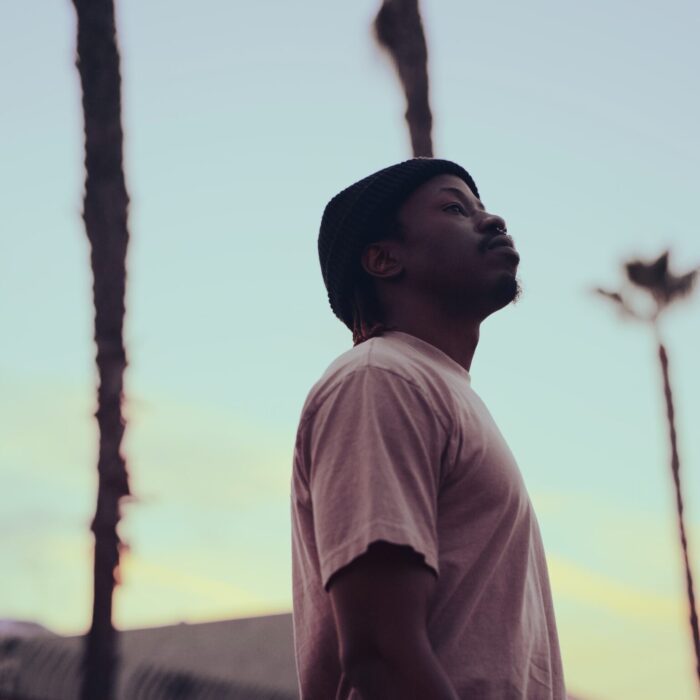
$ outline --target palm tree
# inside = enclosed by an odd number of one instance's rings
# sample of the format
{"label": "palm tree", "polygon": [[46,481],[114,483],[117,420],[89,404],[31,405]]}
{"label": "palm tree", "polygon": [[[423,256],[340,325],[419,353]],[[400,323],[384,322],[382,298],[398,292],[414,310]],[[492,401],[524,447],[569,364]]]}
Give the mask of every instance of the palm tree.
{"label": "palm tree", "polygon": [[625,263],[626,278],[633,287],[643,290],[652,301],[651,310],[643,312],[633,306],[628,294],[596,288],[595,292],[603,296],[615,304],[623,316],[651,324],[657,344],[663,383],[669,435],[671,459],[671,471],[675,490],[679,532],[685,568],[687,593],[690,611],[690,625],[696,660],[696,672],[700,684],[700,638],[693,583],[683,512],[683,502],[673,396],[669,376],[669,362],[666,348],[662,340],[659,324],[659,319],[672,303],[688,296],[694,288],[700,267],[680,275],[673,275],[668,268],[669,250],[653,261],[647,262],[636,260]]}
{"label": "palm tree", "polygon": [[407,109],[405,115],[408,124],[414,156],[433,157],[433,150],[431,134],[432,124],[432,116],[429,103],[429,84],[427,66],[427,47],[417,0],[384,0],[373,24],[375,38],[381,48],[387,51],[393,60],[407,100]]}
{"label": "palm tree", "polygon": [[122,333],[126,276],[125,262],[128,239],[127,218],[128,199],[122,166],[122,140],[119,56],[117,47],[113,0],[73,0],[77,15],[77,65],[81,79],[85,137],[85,162],[86,174],[83,216],[91,250],[95,320],[96,361],[99,377],[96,418],[99,426],[98,490],[96,511],[91,526],[95,539],[94,572],[94,595],[91,627],[85,639],[84,671],[82,700],[111,700],[114,696],[114,681],[116,662],[116,634],[112,622],[112,602],[121,544],[117,532],[120,515],[120,500],[129,494],[127,469],[119,448],[125,427],[121,409],[124,370],[127,364]]}

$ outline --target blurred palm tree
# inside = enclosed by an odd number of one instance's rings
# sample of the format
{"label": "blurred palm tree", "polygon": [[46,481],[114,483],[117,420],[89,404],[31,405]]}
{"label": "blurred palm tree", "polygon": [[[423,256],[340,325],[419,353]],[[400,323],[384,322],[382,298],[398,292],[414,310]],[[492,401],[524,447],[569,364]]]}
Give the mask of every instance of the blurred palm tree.
{"label": "blurred palm tree", "polygon": [[[680,540],[685,569],[687,593],[690,611],[690,625],[696,660],[696,673],[700,684],[700,638],[691,567],[689,557],[683,510],[683,502],[673,396],[669,376],[669,359],[660,331],[659,320],[663,313],[675,302],[688,296],[694,289],[700,267],[677,276],[669,271],[669,251],[667,250],[654,261],[648,262],[633,260],[625,263],[624,267],[629,284],[627,293],[598,288],[594,291],[614,303],[624,318],[630,318],[650,324],[656,339],[663,382],[671,455],[671,470],[675,491]],[[629,293],[630,288],[642,289],[651,305],[645,311],[633,306]]]}
{"label": "blurred palm tree", "polygon": [[96,417],[99,428],[98,488],[96,512],[91,527],[95,537],[94,572],[94,595],[91,627],[85,639],[82,700],[111,700],[114,696],[114,683],[116,663],[116,634],[112,622],[112,603],[121,545],[117,531],[120,514],[120,500],[130,494],[125,461],[119,450],[125,426],[121,410],[123,375],[127,363],[122,334],[126,277],[125,261],[128,240],[127,217],[128,199],[122,166],[121,85],[113,0],[73,0],[77,15],[77,66],[80,74],[84,120],[86,177],[83,216],[90,245],[95,323],[96,362],[99,376]]}
{"label": "blurred palm tree", "polygon": [[375,38],[381,48],[387,51],[393,60],[406,97],[407,105],[405,116],[409,129],[414,156],[433,157],[433,150],[431,133],[432,125],[432,116],[429,103],[429,85],[427,65],[427,47],[417,0],[384,0],[373,24]]}

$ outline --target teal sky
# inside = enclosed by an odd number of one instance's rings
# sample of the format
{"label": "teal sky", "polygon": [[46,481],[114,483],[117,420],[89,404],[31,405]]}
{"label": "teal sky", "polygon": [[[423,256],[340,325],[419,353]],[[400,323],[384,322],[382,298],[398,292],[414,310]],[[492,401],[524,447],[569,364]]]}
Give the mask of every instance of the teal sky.
{"label": "teal sky", "polygon": [[[131,198],[127,312],[126,436],[124,445],[137,502],[125,506],[122,534],[128,542],[114,616],[121,627],[291,611],[289,484],[295,430],[306,393],[332,360],[352,346],[350,334],[329,309],[318,263],[316,239],[323,206],[338,190],[375,170],[410,156],[403,99],[389,63],[373,44],[369,27],[380,2],[233,3],[215,0],[198,2],[117,2],[122,63],[126,177]],[[522,300],[486,321],[471,372],[473,385],[491,410],[516,455],[536,509],[547,549],[568,685],[589,700],[691,700],[695,692],[660,382],[653,340],[647,329],[623,321],[588,289],[619,284],[621,260],[654,256],[670,245],[677,271],[700,265],[700,238],[696,212],[700,182],[700,97],[698,91],[700,8],[697,2],[461,2],[432,0],[421,3],[429,46],[435,155],[455,160],[472,172],[488,209],[504,216],[521,252]],[[3,226],[0,236],[0,426],[0,562],[0,617],[34,619],[66,634],[85,630],[90,613],[90,522],[95,488],[94,356],[89,251],[82,224],[82,116],[74,50],[75,18],[69,2],[6,5],[0,24],[0,78],[3,88],[2,162]],[[676,396],[690,545],[700,588],[700,372],[699,294],[672,311],[664,324]]]}

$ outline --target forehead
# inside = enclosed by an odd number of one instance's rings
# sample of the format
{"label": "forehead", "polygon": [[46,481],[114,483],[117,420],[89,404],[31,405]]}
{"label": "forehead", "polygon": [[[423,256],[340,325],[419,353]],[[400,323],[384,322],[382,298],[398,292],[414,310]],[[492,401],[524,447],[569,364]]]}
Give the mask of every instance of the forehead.
{"label": "forehead", "polygon": [[402,208],[410,208],[428,203],[439,197],[443,197],[456,194],[454,192],[446,191],[445,188],[457,189],[465,197],[476,205],[479,204],[479,200],[474,194],[464,180],[455,175],[447,174],[440,174],[429,179],[414,190],[404,201]]}

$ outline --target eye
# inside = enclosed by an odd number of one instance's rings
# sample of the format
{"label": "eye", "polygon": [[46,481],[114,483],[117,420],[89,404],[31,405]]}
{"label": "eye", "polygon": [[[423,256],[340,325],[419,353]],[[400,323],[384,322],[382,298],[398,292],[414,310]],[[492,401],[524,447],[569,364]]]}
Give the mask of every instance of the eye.
{"label": "eye", "polygon": [[467,215],[467,213],[465,209],[459,204],[455,203],[449,205],[444,208],[444,211],[448,211],[452,208],[456,208],[460,211],[459,212],[465,215]]}

